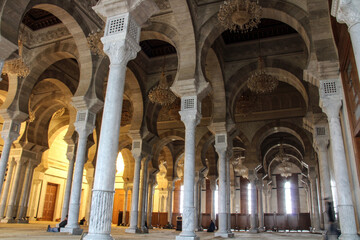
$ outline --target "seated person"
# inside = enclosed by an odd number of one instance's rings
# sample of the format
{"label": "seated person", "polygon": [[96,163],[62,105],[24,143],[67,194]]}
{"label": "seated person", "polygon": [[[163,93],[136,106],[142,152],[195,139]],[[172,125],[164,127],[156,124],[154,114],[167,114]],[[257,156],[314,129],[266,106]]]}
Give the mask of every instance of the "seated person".
{"label": "seated person", "polygon": [[79,224],[80,225],[85,225],[86,220],[84,216],[80,221]]}
{"label": "seated person", "polygon": [[215,230],[215,225],[213,221],[211,220],[209,228],[208,227],[207,232],[214,232]]}
{"label": "seated person", "polygon": [[67,220],[68,216],[67,214],[65,218],[61,223],[60,221],[59,227],[57,227],[51,228],[50,225],[48,225],[47,232],[60,232],[60,228],[64,228],[67,224]]}
{"label": "seated person", "polygon": [[170,223],[169,221],[165,226],[164,229],[172,229],[173,227]]}

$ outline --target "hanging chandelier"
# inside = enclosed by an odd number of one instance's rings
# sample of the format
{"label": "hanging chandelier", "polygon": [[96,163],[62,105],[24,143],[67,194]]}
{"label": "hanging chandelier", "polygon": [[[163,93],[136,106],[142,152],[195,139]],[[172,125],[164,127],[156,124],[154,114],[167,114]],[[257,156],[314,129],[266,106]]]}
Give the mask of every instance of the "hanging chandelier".
{"label": "hanging chandelier", "polygon": [[281,143],[279,148],[279,152],[276,154],[274,159],[280,163],[278,167],[278,169],[280,173],[281,176],[286,178],[291,176],[292,175],[291,168],[291,163],[289,162],[290,158],[288,156],[284,151],[282,143]]}
{"label": "hanging chandelier", "polygon": [[30,72],[30,70],[28,66],[24,61],[23,56],[23,50],[22,31],[19,35],[18,45],[18,49],[19,57],[17,58],[12,59],[5,62],[3,67],[2,72],[8,74],[13,74],[18,76],[24,78],[28,76]]}
{"label": "hanging chandelier", "polygon": [[165,65],[165,57],[164,59],[164,63],[160,79],[159,84],[155,87],[149,92],[148,96],[151,102],[165,106],[172,104],[175,100],[176,99],[176,95],[170,90],[164,71]]}
{"label": "hanging chandelier", "polygon": [[258,59],[258,65],[257,69],[249,78],[247,84],[248,88],[253,92],[260,94],[265,93],[269,93],[275,90],[275,89],[278,85],[279,81],[278,78],[272,75],[267,74],[264,69],[264,61],[261,55]]}
{"label": "hanging chandelier", "polygon": [[227,29],[231,31],[238,32],[238,31],[243,32],[251,31],[252,29],[257,27],[261,20],[262,10],[258,3],[250,0],[225,0],[221,6],[218,15],[218,19],[221,24]]}

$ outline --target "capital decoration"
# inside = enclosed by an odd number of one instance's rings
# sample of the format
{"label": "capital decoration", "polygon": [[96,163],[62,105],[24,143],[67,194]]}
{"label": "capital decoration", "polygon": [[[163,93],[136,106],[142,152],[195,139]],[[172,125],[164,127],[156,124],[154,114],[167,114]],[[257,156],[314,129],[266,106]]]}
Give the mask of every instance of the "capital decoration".
{"label": "capital decoration", "polygon": [[30,70],[28,66],[23,62],[22,58],[17,58],[5,62],[3,69],[3,73],[9,74],[13,74],[18,76],[19,77],[23,77],[23,78],[27,77],[30,72]]}

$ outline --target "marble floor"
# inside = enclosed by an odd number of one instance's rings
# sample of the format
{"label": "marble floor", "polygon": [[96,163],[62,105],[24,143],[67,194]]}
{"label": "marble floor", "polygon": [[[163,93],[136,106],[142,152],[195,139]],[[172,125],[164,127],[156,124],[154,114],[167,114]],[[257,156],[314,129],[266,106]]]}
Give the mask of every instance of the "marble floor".
{"label": "marble floor", "polygon": [[[56,223],[52,222],[36,222],[28,224],[0,224],[0,239],[10,239],[12,240],[17,239],[36,240],[41,239],[45,240],[60,239],[72,239],[77,240],[81,239],[81,236],[73,236],[66,233],[52,233],[46,232],[47,225],[54,227]],[[300,240],[304,239],[315,240],[321,240],[323,236],[307,233],[269,233],[251,234],[243,232],[235,232],[235,239],[252,240],[258,239],[261,240]],[[174,239],[180,233],[174,230],[160,229],[151,229],[149,234],[125,234],[125,227],[120,227],[112,226],[112,236],[116,239],[144,239],[149,240],[170,239]],[[214,237],[213,233],[201,232],[197,233],[201,240],[220,239],[222,238]],[[84,228],[86,233],[87,228]]]}

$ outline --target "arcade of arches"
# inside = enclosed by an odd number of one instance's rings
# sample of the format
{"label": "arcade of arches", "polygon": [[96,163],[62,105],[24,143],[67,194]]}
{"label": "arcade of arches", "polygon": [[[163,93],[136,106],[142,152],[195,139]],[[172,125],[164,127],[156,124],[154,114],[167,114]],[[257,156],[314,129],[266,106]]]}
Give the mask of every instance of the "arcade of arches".
{"label": "arcade of arches", "polygon": [[[360,231],[360,86],[359,82],[360,50],[360,2],[352,0],[258,0],[262,10],[261,22],[258,27],[246,32],[232,32],[220,26],[217,16],[222,0],[5,0],[1,2],[0,39],[0,59],[2,71],[0,86],[1,141],[0,184],[0,224],[40,221],[58,221],[68,216],[68,225],[60,230],[72,234],[81,234],[83,229],[78,222],[85,216],[88,233],[83,239],[111,239],[111,224],[127,226],[126,234],[146,233],[154,227],[176,227],[178,217],[182,216],[182,229],[176,239],[199,239],[195,232],[208,228],[212,219],[218,228],[213,236],[233,237],[232,231],[241,229],[253,233],[270,230],[305,230],[314,233],[324,233],[330,228],[329,203],[333,203],[337,225],[341,231],[341,239],[357,239]],[[256,70],[259,55],[263,58],[266,73],[275,76],[279,82],[274,91],[267,93],[255,93],[248,88],[247,81]],[[149,101],[149,92],[157,86],[162,78],[176,96],[176,100],[166,106]]]}

